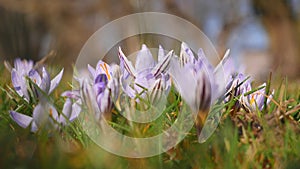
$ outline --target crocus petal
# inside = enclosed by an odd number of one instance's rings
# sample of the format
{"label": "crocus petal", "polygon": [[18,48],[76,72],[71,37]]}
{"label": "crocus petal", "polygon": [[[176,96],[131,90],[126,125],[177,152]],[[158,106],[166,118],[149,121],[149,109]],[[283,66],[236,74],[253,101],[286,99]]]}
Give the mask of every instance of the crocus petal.
{"label": "crocus petal", "polygon": [[[229,61],[227,60],[231,60],[230,53],[230,49],[227,49],[222,60],[221,60],[215,68],[214,71],[215,75],[217,72],[223,71],[223,72],[227,71],[222,69],[224,69],[224,65]],[[231,74],[231,73],[232,72],[228,73]]]}
{"label": "crocus petal", "polygon": [[12,69],[11,75],[12,77],[12,83],[17,93],[22,97],[25,94],[23,93],[28,91],[26,89],[26,85],[23,81],[22,83],[22,79],[20,78],[23,78],[19,76],[16,70],[17,69]]}
{"label": "crocus petal", "polygon": [[49,89],[49,94],[52,93],[53,90],[57,87],[61,80],[63,75],[64,69],[62,69],[58,75],[54,78],[51,80],[50,91]]}
{"label": "crocus petal", "polygon": [[76,101],[74,104],[73,102],[72,108],[72,112],[69,118],[70,122],[74,121],[79,115],[81,111],[80,100]]}
{"label": "crocus petal", "polygon": [[213,74],[214,70],[213,66],[211,64],[208,60],[204,53],[203,49],[200,48],[198,51],[198,58],[197,62],[200,63],[201,63],[202,66],[201,67],[202,69],[203,67],[208,74]]}
{"label": "crocus petal", "polygon": [[160,100],[160,99],[162,95],[164,90],[163,89],[164,87],[162,83],[163,83],[162,80],[163,79],[157,79],[154,84],[153,87],[152,86],[149,92],[150,92],[150,99],[151,103],[153,103]]}
{"label": "crocus petal", "polygon": [[124,92],[131,98],[135,98],[136,97],[136,93],[134,89],[129,85],[129,82],[127,82],[121,81],[121,86]]}
{"label": "crocus petal", "polygon": [[29,71],[28,76],[35,84],[39,86],[41,83],[41,77],[37,71],[33,69]]}
{"label": "crocus petal", "polygon": [[214,70],[215,81],[216,87],[215,94],[216,94],[215,98],[220,96],[224,94],[226,91],[226,85],[227,87],[229,83],[232,83],[232,76],[235,71],[233,66],[231,62],[232,62],[231,58],[229,54],[230,50],[227,50],[223,58]]}
{"label": "crocus petal", "polygon": [[20,58],[16,58],[18,59],[15,59],[14,64],[14,68],[17,70],[19,70],[23,68],[22,64],[23,66],[22,61]]}
{"label": "crocus petal", "polygon": [[96,72],[96,71],[92,66],[88,64],[88,69],[93,78],[95,78]]}
{"label": "crocus petal", "polygon": [[113,78],[112,70],[111,69],[109,65],[101,60],[99,61],[98,61],[96,69],[96,76],[100,74],[102,74],[106,75],[107,79],[110,80]]}
{"label": "crocus petal", "polygon": [[59,118],[58,113],[55,107],[52,105],[48,103],[48,107],[47,108],[49,109],[46,109],[46,112],[48,110],[49,116],[51,117],[51,115],[53,119],[58,121],[58,116]]}
{"label": "crocus petal", "polygon": [[32,116],[33,117],[33,121],[35,122],[37,126],[39,126],[43,125],[46,121],[48,117],[48,115],[46,111],[45,110],[44,105],[41,104],[43,103],[40,103],[34,108]]}
{"label": "crocus petal", "polygon": [[19,89],[20,85],[20,80],[18,75],[16,71],[16,69],[12,69],[11,74],[12,79],[12,83],[15,88],[18,87]]}
{"label": "crocus petal", "polygon": [[18,72],[23,76],[23,75],[27,75],[32,68],[33,70],[33,61],[29,60],[30,61],[24,60],[22,60],[18,58],[19,59],[16,59],[14,63],[14,67],[17,71]]}
{"label": "crocus petal", "polygon": [[32,121],[32,117],[13,111],[10,111],[10,115],[13,120],[20,126],[23,128],[27,128],[30,124]]}
{"label": "crocus petal", "polygon": [[165,73],[166,71],[169,67],[171,58],[172,58],[173,54],[173,50],[171,51],[165,56],[163,60],[162,60],[155,66],[151,72],[151,73],[156,77],[162,73]]}
{"label": "crocus petal", "polygon": [[211,84],[207,75],[204,71],[202,71],[198,73],[198,77],[196,77],[197,81],[196,90],[196,101],[195,105],[197,106],[199,111],[205,112],[208,110],[210,105],[211,105],[212,91]]}
{"label": "crocus petal", "polygon": [[156,63],[155,64],[155,60],[154,60],[150,51],[147,47],[147,46],[143,44],[142,47],[142,48],[138,53],[136,59],[135,69],[138,71],[141,71],[145,69],[152,68],[154,67]]}
{"label": "crocus petal", "polygon": [[114,79],[110,81],[109,81],[107,85],[107,88],[110,89],[111,93],[111,97],[113,101],[116,101],[118,97],[119,89],[119,82],[118,80],[120,79]]}
{"label": "crocus petal", "polygon": [[93,88],[90,84],[88,80],[89,79],[83,79],[81,82],[80,87],[81,85],[81,97],[84,102],[85,106],[86,104],[88,108],[91,112],[95,112],[96,114],[100,112],[99,108],[98,107],[97,102],[95,98],[96,98],[96,96],[95,92]]}
{"label": "crocus petal", "polygon": [[120,65],[121,71],[123,72],[127,71],[131,76],[135,77],[136,73],[136,71],[132,65],[132,64],[126,57],[122,51],[120,47],[119,46],[119,51],[118,55],[119,53]]}
{"label": "crocus petal", "polygon": [[[110,111],[111,111],[112,105],[110,97],[110,92],[107,88],[104,92],[97,96],[97,101],[100,111],[101,116],[102,114],[107,113]],[[99,119],[101,117],[99,116],[95,117]]]}
{"label": "crocus petal", "polygon": [[[264,97],[265,93],[265,88],[264,88],[260,90],[259,91],[257,94],[257,100],[256,98],[257,106],[258,106],[259,110],[262,110],[264,106],[265,95]],[[265,82],[262,86],[266,86]]]}
{"label": "crocus petal", "polygon": [[38,131],[38,127],[34,121],[33,121],[31,125],[31,132],[35,132],[34,133]]}
{"label": "crocus petal", "polygon": [[50,80],[50,76],[48,72],[45,68],[44,66],[42,69],[42,78],[41,85],[39,86],[45,93],[49,93],[50,86],[51,82]]}
{"label": "crocus petal", "polygon": [[53,122],[52,119],[59,121],[58,116],[58,115],[57,111],[53,105],[45,101],[42,101],[36,106],[33,112],[33,121],[38,125],[36,126],[40,127],[44,125],[49,123],[47,122]]}
{"label": "crocus petal", "polygon": [[159,45],[158,56],[158,62],[159,62],[164,59],[165,56],[164,51],[164,50],[161,45]]}
{"label": "crocus petal", "polygon": [[197,82],[192,73],[187,67],[181,67],[177,58],[172,58],[171,62],[170,71],[170,75],[172,78],[174,82],[176,88],[183,98],[192,109],[195,112],[199,111],[197,110],[198,106],[197,106],[195,101],[196,95],[196,86]]}
{"label": "crocus petal", "polygon": [[[72,103],[71,99],[67,98],[64,104],[62,112],[67,118],[69,118],[71,114],[72,108]],[[66,119],[62,114],[59,119],[59,122],[63,124],[66,124]]]}
{"label": "crocus petal", "polygon": [[121,75],[121,73],[120,66],[115,64],[112,64],[110,67],[112,73],[113,79],[119,79]]}
{"label": "crocus petal", "polygon": [[74,90],[70,91],[66,91],[61,94],[62,97],[66,97],[74,99],[79,99],[80,97],[80,91],[78,90]]}
{"label": "crocus petal", "polygon": [[179,55],[180,65],[182,66],[186,64],[187,63],[194,63],[195,58],[192,51],[191,50],[186,43],[182,42],[181,46],[180,57]]}

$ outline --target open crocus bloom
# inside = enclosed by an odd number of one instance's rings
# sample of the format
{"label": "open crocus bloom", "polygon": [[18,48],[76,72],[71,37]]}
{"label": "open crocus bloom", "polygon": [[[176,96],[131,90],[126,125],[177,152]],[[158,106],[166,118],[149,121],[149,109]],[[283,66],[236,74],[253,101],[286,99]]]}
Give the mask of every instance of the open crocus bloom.
{"label": "open crocus bloom", "polygon": [[260,87],[264,87],[263,88],[250,94],[246,96],[245,97],[245,93],[251,91],[251,86],[250,84],[246,84],[243,94],[240,98],[240,102],[244,104],[250,111],[263,110],[264,106],[264,102],[266,97],[267,97],[267,103],[268,105],[271,100],[273,96],[274,92],[274,90],[271,95],[267,96],[266,93],[265,88],[266,84],[265,83],[260,86]]}
{"label": "open crocus bloom", "polygon": [[32,90],[36,98],[40,97],[41,93],[36,89],[34,87],[32,88],[28,86],[26,81],[27,81],[26,77],[30,78],[39,88],[47,94],[50,94],[58,85],[61,80],[63,73],[63,68],[60,72],[56,77],[51,80],[48,71],[44,68],[46,67],[42,67],[42,77],[38,72],[38,71],[33,68],[33,62],[24,60],[16,59],[15,64],[14,62],[14,67],[11,72],[12,79],[12,83],[17,93],[26,100],[29,101],[30,98],[28,90]]}
{"label": "open crocus bloom", "polygon": [[53,105],[52,105],[45,101],[41,101],[34,109],[33,112],[32,117],[24,114],[19,113],[15,111],[10,111],[10,115],[13,120],[20,126],[24,128],[27,128],[31,123],[31,130],[32,132],[36,132],[39,128],[44,127],[49,127],[54,125],[55,123],[52,121],[54,120],[58,121],[58,117],[59,117],[57,112]]}
{"label": "open crocus bloom", "polygon": [[32,115],[32,117],[24,114],[19,113],[15,111],[10,111],[10,115],[13,120],[20,126],[23,128],[28,128],[31,124],[31,132],[35,132],[44,127],[49,128],[56,128],[58,123],[65,125],[67,124],[67,120],[71,122],[76,119],[79,114],[81,110],[79,103],[73,103],[69,100],[67,99],[63,109],[63,116],[61,113],[60,116],[54,106],[47,101],[45,100],[41,100],[34,109]]}
{"label": "open crocus bloom", "polygon": [[128,96],[139,101],[138,97],[146,98],[147,94],[149,97],[151,102],[157,101],[163,94],[167,95],[169,91],[171,85],[171,81],[170,77],[167,72],[169,67],[170,60],[173,54],[173,51],[171,51],[165,56],[164,51],[161,46],[159,47],[158,58],[158,63],[154,60],[150,51],[146,46],[147,45],[142,45],[142,49],[137,54],[135,67],[132,66],[132,64],[126,57],[119,47],[120,68],[122,73],[121,78],[121,84],[124,91]]}
{"label": "open crocus bloom", "polygon": [[88,64],[88,69],[92,78],[83,78],[79,79],[81,87],[80,93],[80,97],[82,101],[90,110],[94,112],[97,119],[100,119],[102,115],[106,116],[110,116],[110,113],[113,107],[113,101],[115,101],[118,96],[119,90],[119,82],[118,76],[119,66],[115,65],[109,65],[101,60],[97,62],[96,69],[89,65]]}
{"label": "open crocus bloom", "polygon": [[[59,122],[59,116],[55,108],[48,102],[46,97],[48,97],[43,94],[50,94],[58,85],[61,80],[63,74],[63,70],[54,78],[51,81],[48,71],[43,66],[41,71],[42,73],[42,77],[34,68],[33,61],[28,61],[24,60],[16,59],[14,65],[14,67],[11,72],[12,78],[12,83],[17,93],[27,101],[29,102],[31,97],[29,95],[29,91],[32,91],[34,97],[38,99],[39,103],[36,105],[32,114],[32,117],[24,114],[19,113],[15,111],[10,111],[10,115],[12,119],[22,127],[25,128],[31,124],[31,131],[36,132],[40,126],[47,124],[49,120],[52,125],[53,120]],[[32,82],[36,84],[36,86],[28,85],[26,77],[30,78]]]}

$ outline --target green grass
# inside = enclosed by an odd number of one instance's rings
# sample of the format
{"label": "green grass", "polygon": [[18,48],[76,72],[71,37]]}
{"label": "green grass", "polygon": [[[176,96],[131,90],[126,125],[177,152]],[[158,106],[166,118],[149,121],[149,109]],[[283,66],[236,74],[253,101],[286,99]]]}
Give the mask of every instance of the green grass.
{"label": "green grass", "polygon": [[[59,131],[45,132],[41,132],[37,134],[31,133],[29,129],[24,129],[18,126],[9,116],[8,111],[20,106],[18,100],[14,101],[10,98],[4,90],[0,90],[0,168],[144,168],[262,168],[300,168],[300,129],[299,125],[300,115],[299,111],[300,95],[299,85],[285,80],[280,81],[274,80],[274,82],[270,80],[267,85],[271,90],[275,89],[274,97],[268,108],[259,113],[257,112],[247,112],[242,109],[238,111],[231,109],[229,105],[224,112],[220,123],[216,131],[205,143],[201,144],[197,142],[196,132],[195,128],[175,147],[167,152],[153,157],[138,159],[120,157],[105,151],[90,140],[80,126],[80,121],[78,120]],[[137,136],[134,132],[141,133],[141,132],[149,136],[157,134],[161,130],[171,125],[177,117],[178,107],[180,103],[180,98],[176,95],[168,97],[168,107],[161,117],[150,124],[140,124],[128,123],[125,118],[121,117],[118,111],[113,112],[111,124],[116,130],[125,134]],[[71,79],[64,79],[59,88],[51,95],[57,108],[61,110],[63,103],[63,98],[59,97],[59,94],[66,89],[70,89],[68,83]],[[12,86],[10,80],[10,74],[0,65],[0,73],[4,75],[0,79],[1,88],[9,91],[8,86]],[[24,104],[23,113],[30,113],[30,109]]]}

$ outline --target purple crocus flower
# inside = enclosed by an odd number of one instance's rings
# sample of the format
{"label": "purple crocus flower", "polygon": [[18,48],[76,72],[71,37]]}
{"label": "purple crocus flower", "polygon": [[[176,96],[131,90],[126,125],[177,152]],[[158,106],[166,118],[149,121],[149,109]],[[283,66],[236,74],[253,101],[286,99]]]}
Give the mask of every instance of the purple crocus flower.
{"label": "purple crocus flower", "polygon": [[79,115],[81,111],[81,100],[79,99],[74,102],[72,102],[72,99],[68,98],[67,98],[64,104],[64,106],[62,112],[65,115],[60,115],[59,119],[57,120],[63,125],[65,125],[69,122],[67,121],[73,122]]}
{"label": "purple crocus flower", "polygon": [[[54,106],[49,103],[48,100],[44,94],[50,94],[58,85],[61,80],[63,73],[63,69],[52,81],[48,72],[43,66],[41,71],[42,75],[39,74],[34,68],[33,61],[31,61],[16,59],[14,65],[14,67],[11,72],[12,76],[12,82],[15,89],[17,93],[27,101],[30,101],[29,91],[32,91],[34,95],[33,97],[40,99],[37,105],[36,105],[32,114],[32,117],[15,111],[10,111],[10,115],[13,120],[22,127],[25,128],[31,124],[31,131],[36,132],[41,125],[48,124],[46,121],[50,121],[51,124],[54,120],[59,122],[59,116]],[[36,86],[31,86],[27,84],[27,80],[26,77],[31,78],[32,82],[36,84]],[[35,88],[38,87],[39,89]]]}
{"label": "purple crocus flower", "polygon": [[103,115],[108,118],[110,117],[110,113],[113,107],[113,102],[117,99],[119,91],[119,80],[118,75],[119,67],[116,65],[109,65],[101,60],[97,63],[96,68],[94,68],[88,64],[88,69],[90,73],[91,77],[85,77],[77,79],[80,84],[80,90],[71,92],[67,92],[66,95],[73,97],[81,102],[81,106],[83,104],[88,107],[90,111],[94,112],[96,119],[100,119]]}
{"label": "purple crocus flower", "polygon": [[226,88],[226,95],[228,95],[229,96],[225,98],[225,102],[227,102],[229,101],[231,97],[238,97],[242,94],[246,92],[247,92],[248,86],[251,86],[251,79],[247,79],[247,77],[242,73],[238,73],[238,74],[230,76],[230,80],[229,78]]}
{"label": "purple crocus flower", "polygon": [[238,73],[238,74],[231,76],[226,88],[228,97],[225,98],[225,102],[227,102],[233,97],[237,97],[239,101],[235,103],[234,108],[234,109],[238,110],[239,109],[243,106],[248,110],[253,111],[259,110],[261,111],[264,107],[264,101],[267,96],[267,105],[273,97],[274,91],[268,96],[266,95],[265,88],[266,84],[265,83],[258,87],[263,87],[263,88],[257,91],[246,96],[245,95],[246,93],[251,91],[252,89],[251,84],[252,80],[250,79],[246,79],[245,75],[242,73]]}
{"label": "purple crocus flower", "polygon": [[17,93],[26,100],[29,101],[30,99],[29,92],[27,91],[32,90],[35,96],[36,97],[40,97],[41,94],[40,94],[39,90],[32,88],[28,86],[26,81],[27,81],[26,77],[28,77],[43,91],[47,94],[51,94],[52,92],[58,85],[61,80],[63,73],[63,68],[58,75],[54,78],[51,81],[48,71],[43,66],[41,71],[42,75],[39,74],[38,71],[33,68],[33,62],[24,60],[16,59],[15,62],[14,67],[11,72],[12,79],[12,83]]}
{"label": "purple crocus flower", "polygon": [[25,78],[33,68],[33,61],[29,60],[30,61],[25,60],[17,59],[14,62],[14,67],[11,72],[12,79],[12,83],[17,93],[22,97],[24,96],[26,100],[29,100],[29,96],[26,83],[26,79]]}
{"label": "purple crocus flower", "polygon": [[[197,133],[199,137],[201,130],[209,110],[211,104],[224,92],[217,82],[217,78],[220,73],[220,69],[221,69],[228,59],[228,52],[226,52],[226,55],[216,68],[213,67],[207,59],[202,49],[199,49],[198,54],[198,58],[195,58],[193,53],[189,47],[183,42],[181,48],[180,56],[172,59],[171,68],[170,72],[173,78],[175,85],[182,97],[191,108],[192,112],[195,113],[196,119],[195,124],[196,122]],[[229,76],[230,72],[225,75]]]}
{"label": "purple crocus flower", "polygon": [[176,87],[179,91],[181,95],[190,106],[195,113],[201,110],[205,111],[209,109],[210,104],[224,92],[220,87],[217,80],[218,76],[222,73],[223,78],[228,79],[231,72],[227,71],[221,71],[222,68],[226,63],[229,59],[228,56],[230,55],[226,52],[225,56],[221,62],[214,68],[207,59],[202,49],[198,49],[198,58],[196,58],[190,48],[183,42],[181,46],[181,50],[179,58],[177,56],[172,60],[171,73],[174,77],[174,82]]}
{"label": "purple crocus flower", "polygon": [[[233,98],[240,98],[242,94],[243,94],[249,91],[249,85],[251,89],[251,79],[247,79],[243,73],[239,73],[235,75],[231,75],[230,78],[227,83],[225,97],[224,99],[225,103],[230,101]],[[240,104],[240,99],[237,101],[236,101],[232,108],[236,111],[238,111],[242,106],[241,102]]]}
{"label": "purple crocus flower", "polygon": [[42,99],[35,107],[32,114],[32,117],[15,111],[10,111],[10,115],[13,120],[20,126],[23,128],[27,128],[31,123],[31,131],[34,132],[38,131],[38,129],[45,127],[49,128],[52,127],[57,127],[57,123],[59,123],[63,125],[66,125],[68,121],[72,122],[73,121],[77,118],[81,110],[80,104],[81,106],[81,104],[80,100],[75,101],[77,102],[72,103],[71,99],[68,98],[65,103],[62,111],[63,115],[58,113],[54,106],[47,101],[46,99]]}
{"label": "purple crocus flower", "polygon": [[240,98],[240,102],[244,104],[250,111],[263,110],[264,106],[264,101],[266,97],[268,97],[267,99],[267,103],[268,105],[271,100],[273,96],[274,92],[274,90],[271,95],[268,96],[266,94],[265,88],[266,84],[264,83],[259,87],[263,87],[263,88],[250,94],[246,96],[245,97],[245,93],[251,91],[251,85],[246,83],[244,89],[243,94]]}
{"label": "purple crocus flower", "polygon": [[23,114],[19,113],[15,111],[10,111],[10,115],[13,120],[20,126],[23,128],[25,128],[29,127],[30,124],[31,126],[31,131],[34,132],[38,131],[39,128],[46,127],[55,126],[55,124],[53,120],[57,121],[59,120],[59,116],[55,107],[48,102],[46,101],[42,101],[38,104],[37,104],[33,111],[32,116],[33,117]]}
{"label": "purple crocus flower", "polygon": [[136,59],[135,67],[133,67],[132,63],[128,60],[120,48],[119,49],[120,67],[122,74],[120,78],[121,80],[121,85],[125,93],[130,97],[139,101],[139,97],[146,98],[147,93],[152,103],[160,99],[163,94],[167,95],[171,86],[171,80],[169,74],[167,73],[169,66],[170,60],[174,52],[172,51],[165,55],[163,48],[159,45],[158,59],[158,63],[154,60],[150,51],[146,45],[142,45],[142,49],[138,53]]}

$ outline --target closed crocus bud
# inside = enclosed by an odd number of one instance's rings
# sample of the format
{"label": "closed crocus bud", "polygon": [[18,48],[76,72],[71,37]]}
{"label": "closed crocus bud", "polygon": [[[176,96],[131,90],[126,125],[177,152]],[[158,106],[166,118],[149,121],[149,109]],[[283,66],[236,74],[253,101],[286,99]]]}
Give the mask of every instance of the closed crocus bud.
{"label": "closed crocus bud", "polygon": [[182,51],[180,57],[172,60],[171,70],[171,74],[174,80],[176,88],[177,88],[180,94],[185,101],[190,107],[195,117],[195,123],[197,131],[198,137],[200,133],[210,107],[212,95],[211,82],[209,77],[211,72],[208,72],[205,68],[204,63],[200,60],[193,61],[193,59],[183,58],[182,57],[190,56],[185,52],[191,49],[181,49]]}
{"label": "closed crocus bud", "polygon": [[199,49],[198,54],[198,58],[195,58],[193,53],[189,47],[183,42],[181,46],[181,51],[179,57],[175,57],[171,62],[170,73],[173,78],[175,85],[179,92],[182,97],[185,101],[190,107],[195,116],[195,123],[197,130],[198,137],[199,136],[209,111],[211,105],[225,90],[220,87],[216,81],[217,75],[219,75],[220,67],[222,67],[222,64],[225,64],[227,56],[220,63],[215,69],[207,59],[202,49]]}
{"label": "closed crocus bud", "polygon": [[86,78],[81,78],[80,81],[80,95],[82,102],[83,105],[87,107],[88,111],[88,113],[93,113],[91,114],[95,115],[96,119],[100,119],[100,112],[96,99],[96,93],[93,88],[93,83],[90,79]]}

